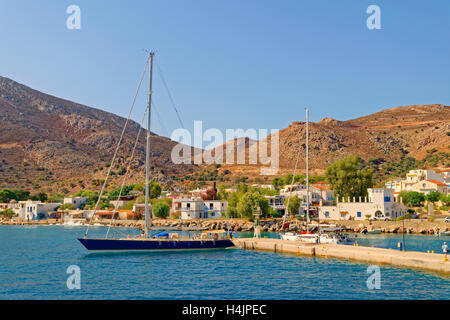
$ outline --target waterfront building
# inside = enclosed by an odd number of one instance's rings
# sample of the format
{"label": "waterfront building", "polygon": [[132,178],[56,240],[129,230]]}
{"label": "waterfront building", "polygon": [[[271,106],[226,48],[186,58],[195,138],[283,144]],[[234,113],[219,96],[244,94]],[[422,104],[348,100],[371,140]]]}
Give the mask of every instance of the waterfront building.
{"label": "waterfront building", "polygon": [[220,200],[206,200],[190,198],[177,198],[172,200],[172,213],[179,212],[181,213],[181,219],[191,219],[214,218],[220,218],[226,213],[228,202]]}
{"label": "waterfront building", "polygon": [[73,204],[75,208],[75,209],[79,209],[81,205],[85,204],[87,200],[87,197],[65,197],[63,201],[63,204]]}
{"label": "waterfront building", "polygon": [[430,192],[435,191],[445,194],[449,193],[448,192],[448,188],[447,184],[444,183],[439,181],[433,180],[422,180],[412,185],[411,188],[412,191],[420,192],[425,194],[429,194]]}
{"label": "waterfront building", "polygon": [[269,202],[270,207],[274,210],[275,210],[280,214],[284,215],[285,213],[286,207],[284,203],[285,201],[285,196],[281,195],[276,195],[274,196],[265,196],[265,197]]}
{"label": "waterfront building", "polygon": [[[332,189],[331,191],[329,184],[325,182],[320,182],[311,185],[309,189],[309,195],[310,205],[314,206],[327,205],[331,205],[335,202],[334,193]],[[306,205],[308,191],[305,185],[294,184],[296,185],[288,185],[280,190],[280,195],[286,197],[284,198],[291,197],[297,195],[301,200],[303,205]]]}
{"label": "waterfront building", "polygon": [[450,182],[446,183],[448,172],[441,173],[437,173],[433,170],[416,169],[418,170],[410,170],[406,175],[406,179],[397,179],[389,181],[385,184],[385,187],[394,190],[394,194],[397,195],[401,192],[404,191],[408,192],[412,191],[419,192],[426,194],[432,191],[437,191],[443,193],[447,195]]}
{"label": "waterfront building", "polygon": [[337,200],[336,206],[321,206],[318,208],[319,212],[319,218],[324,220],[328,219],[335,220],[365,220],[367,217],[372,218],[382,215],[391,219],[395,219],[407,212],[406,206],[396,200],[393,189],[385,188],[368,188],[368,197],[362,197],[350,199],[349,197],[346,199],[342,198]]}
{"label": "waterfront building", "polygon": [[29,200],[27,201],[20,201],[14,205],[12,209],[20,218],[30,220],[35,220],[39,218],[46,218],[49,211],[53,211],[61,205],[61,203],[43,203],[39,201],[33,201]]}

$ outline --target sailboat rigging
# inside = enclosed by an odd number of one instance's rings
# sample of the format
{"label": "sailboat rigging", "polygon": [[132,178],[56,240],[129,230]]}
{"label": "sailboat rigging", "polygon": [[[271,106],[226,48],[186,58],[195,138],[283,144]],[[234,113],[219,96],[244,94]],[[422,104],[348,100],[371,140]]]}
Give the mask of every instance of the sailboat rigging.
{"label": "sailboat rigging", "polygon": [[[155,53],[153,51],[149,53],[146,69],[149,64],[149,81],[147,105],[147,124],[146,147],[146,168],[144,225],[142,237],[132,238],[108,238],[109,228],[105,238],[88,238],[89,225],[83,238],[78,239],[84,247],[90,251],[173,251],[188,250],[211,249],[221,249],[235,246],[229,238],[226,231],[222,230],[217,230],[209,232],[204,231],[196,237],[182,237],[177,233],[160,232],[156,234],[152,235],[151,230],[157,230],[162,231],[162,228],[152,228],[152,215],[150,205],[150,181],[151,169],[150,164],[151,146],[150,142],[151,134],[150,126],[151,122],[152,88],[153,77],[152,79],[154,57]],[[113,162],[116,157],[128,120],[127,120],[113,158]],[[106,183],[106,179],[95,207],[97,208],[104,190]],[[134,101],[131,109],[134,107]]]}
{"label": "sailboat rigging", "polygon": [[[311,243],[323,243],[346,244],[354,244],[353,240],[335,230],[336,232],[332,234],[322,232],[320,223],[316,226],[320,229],[316,232],[310,232],[310,198],[309,175],[309,111],[306,107],[305,113],[306,111],[306,231],[298,233],[292,232],[281,232],[281,239],[299,241]],[[299,150],[296,163],[294,170],[294,174],[291,185],[290,192],[292,192],[292,188],[298,163],[298,158],[301,150]],[[283,218],[282,227],[284,227],[285,218],[287,214],[285,214]],[[289,210],[289,196],[287,203],[286,210]]]}

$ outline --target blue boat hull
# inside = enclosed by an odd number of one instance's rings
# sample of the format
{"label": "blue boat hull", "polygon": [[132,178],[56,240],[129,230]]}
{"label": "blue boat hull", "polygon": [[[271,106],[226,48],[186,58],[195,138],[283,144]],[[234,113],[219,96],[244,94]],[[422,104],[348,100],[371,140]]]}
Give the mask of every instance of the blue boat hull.
{"label": "blue boat hull", "polygon": [[211,249],[221,249],[235,246],[231,240],[175,240],[143,239],[129,240],[131,239],[93,239],[79,238],[79,240],[87,250],[92,251],[165,251],[188,250]]}

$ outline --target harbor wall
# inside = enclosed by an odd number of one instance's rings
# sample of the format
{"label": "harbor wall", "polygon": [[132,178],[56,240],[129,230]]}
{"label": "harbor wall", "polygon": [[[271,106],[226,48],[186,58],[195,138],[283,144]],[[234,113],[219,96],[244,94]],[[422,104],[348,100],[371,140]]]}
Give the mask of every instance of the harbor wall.
{"label": "harbor wall", "polygon": [[277,239],[259,238],[238,238],[233,240],[236,247],[247,250],[257,250],[291,254],[350,260],[371,264],[382,264],[410,268],[414,268],[443,273],[450,274],[450,261],[444,261],[444,254],[400,251],[389,249],[355,246],[328,244],[311,244]]}

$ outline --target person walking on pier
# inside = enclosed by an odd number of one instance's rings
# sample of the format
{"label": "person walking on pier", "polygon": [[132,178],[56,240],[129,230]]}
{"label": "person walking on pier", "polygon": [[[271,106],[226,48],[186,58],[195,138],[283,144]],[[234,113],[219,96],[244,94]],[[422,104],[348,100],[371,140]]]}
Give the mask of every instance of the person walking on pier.
{"label": "person walking on pier", "polygon": [[442,248],[444,255],[444,261],[447,261],[447,255],[449,251],[449,248],[446,242],[445,241],[442,247]]}

